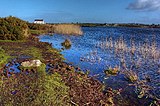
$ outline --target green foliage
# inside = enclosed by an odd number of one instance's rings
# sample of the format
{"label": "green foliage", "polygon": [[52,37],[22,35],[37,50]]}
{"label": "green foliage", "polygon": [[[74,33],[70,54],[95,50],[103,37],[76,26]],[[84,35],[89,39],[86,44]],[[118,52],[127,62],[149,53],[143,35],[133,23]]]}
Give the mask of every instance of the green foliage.
{"label": "green foliage", "polygon": [[30,30],[30,33],[34,35],[46,34],[50,34],[54,33],[55,26],[54,25],[42,24],[41,24],[27,23]]}
{"label": "green foliage", "polygon": [[41,66],[37,67],[37,70],[39,74],[44,75],[46,74],[46,65],[43,63],[42,62]]}
{"label": "green foliage", "polygon": [[23,21],[15,17],[9,16],[11,17],[1,18],[0,19],[0,39],[3,40],[22,40],[26,37],[27,37],[29,33],[28,31],[28,27],[25,21]]}
{"label": "green foliage", "polygon": [[7,63],[10,56],[7,55],[4,50],[0,47],[0,68],[5,64]]}
{"label": "green foliage", "polygon": [[48,28],[46,24],[37,24],[31,23],[27,23],[27,24],[29,28],[29,29],[34,30],[47,30],[47,28]]}

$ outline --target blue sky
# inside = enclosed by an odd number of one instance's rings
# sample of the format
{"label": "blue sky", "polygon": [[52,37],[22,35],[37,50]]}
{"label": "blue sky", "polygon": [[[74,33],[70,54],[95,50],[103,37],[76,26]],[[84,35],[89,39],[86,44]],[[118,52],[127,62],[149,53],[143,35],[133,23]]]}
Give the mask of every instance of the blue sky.
{"label": "blue sky", "polygon": [[33,22],[35,18],[41,18],[45,20],[47,22],[59,23],[70,22],[83,22],[104,23],[149,23],[160,24],[160,0],[0,0],[0,17],[5,17],[10,15],[18,17],[30,22]]}

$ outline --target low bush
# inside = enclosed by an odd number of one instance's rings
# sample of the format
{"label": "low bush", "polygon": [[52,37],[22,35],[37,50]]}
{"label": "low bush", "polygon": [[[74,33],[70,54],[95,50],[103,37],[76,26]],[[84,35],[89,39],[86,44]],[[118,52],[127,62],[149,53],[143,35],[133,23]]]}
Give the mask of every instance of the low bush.
{"label": "low bush", "polygon": [[28,27],[25,21],[22,20],[15,17],[9,16],[11,17],[1,18],[0,19],[0,40],[22,40],[26,38],[27,36],[28,38],[29,32]]}

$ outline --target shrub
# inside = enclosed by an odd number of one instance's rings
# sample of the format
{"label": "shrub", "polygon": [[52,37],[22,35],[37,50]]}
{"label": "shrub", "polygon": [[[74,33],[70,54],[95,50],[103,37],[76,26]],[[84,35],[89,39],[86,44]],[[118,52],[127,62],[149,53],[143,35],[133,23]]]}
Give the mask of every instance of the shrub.
{"label": "shrub", "polygon": [[15,17],[9,16],[11,17],[1,18],[0,19],[0,39],[3,40],[21,40],[27,37],[28,37],[29,33],[28,28],[28,26],[25,21],[19,19]]}

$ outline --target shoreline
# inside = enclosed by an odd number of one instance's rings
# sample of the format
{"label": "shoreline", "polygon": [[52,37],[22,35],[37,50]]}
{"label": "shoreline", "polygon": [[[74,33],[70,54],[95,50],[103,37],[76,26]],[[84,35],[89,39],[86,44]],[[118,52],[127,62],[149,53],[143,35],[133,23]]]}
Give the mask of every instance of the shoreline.
{"label": "shoreline", "polygon": [[[101,102],[103,101],[103,104],[112,104],[112,105],[114,104],[112,99],[114,94],[113,93],[111,88],[110,94],[109,91],[104,91],[108,93],[103,93],[103,84],[99,81],[98,80],[91,77],[90,77],[80,69],[76,70],[78,69],[74,67],[63,62],[63,57],[60,57],[63,55],[59,55],[59,51],[58,53],[56,49],[54,52],[50,52],[46,53],[47,50],[43,48],[48,45],[48,49],[51,50],[53,49],[49,43],[40,42],[38,38],[32,37],[29,41],[21,42],[0,42],[1,46],[3,44],[4,51],[10,48],[4,46],[6,46],[13,45],[15,45],[15,47],[13,46],[12,47],[12,49],[16,49],[16,48],[16,45],[23,46],[27,45],[27,48],[29,48],[33,46],[38,48],[40,49],[41,47],[42,51],[42,57],[40,56],[38,57],[41,57],[42,62],[46,64],[49,64],[50,67],[48,71],[51,74],[57,73],[61,75],[62,81],[63,82],[70,88],[69,92],[70,98],[72,98],[70,102],[71,102],[71,104],[83,105],[89,102],[90,104],[95,105],[100,105],[102,104]],[[25,49],[23,48],[20,49],[16,51],[12,50],[10,51],[6,51],[9,53],[6,53],[10,55],[13,57],[17,56],[17,58],[19,58],[18,62],[20,62],[25,60],[27,59],[21,59],[20,55],[21,56],[24,56],[18,51],[22,51],[21,52]],[[83,97],[79,96],[81,95],[85,95]],[[36,70],[34,67],[33,70]],[[93,97],[92,98],[92,99],[89,98]],[[32,60],[33,56],[31,59]],[[7,77],[9,78],[8,75]],[[111,96],[106,96],[109,95]],[[99,101],[96,100],[98,99]],[[77,92],[78,91],[80,92]]]}

